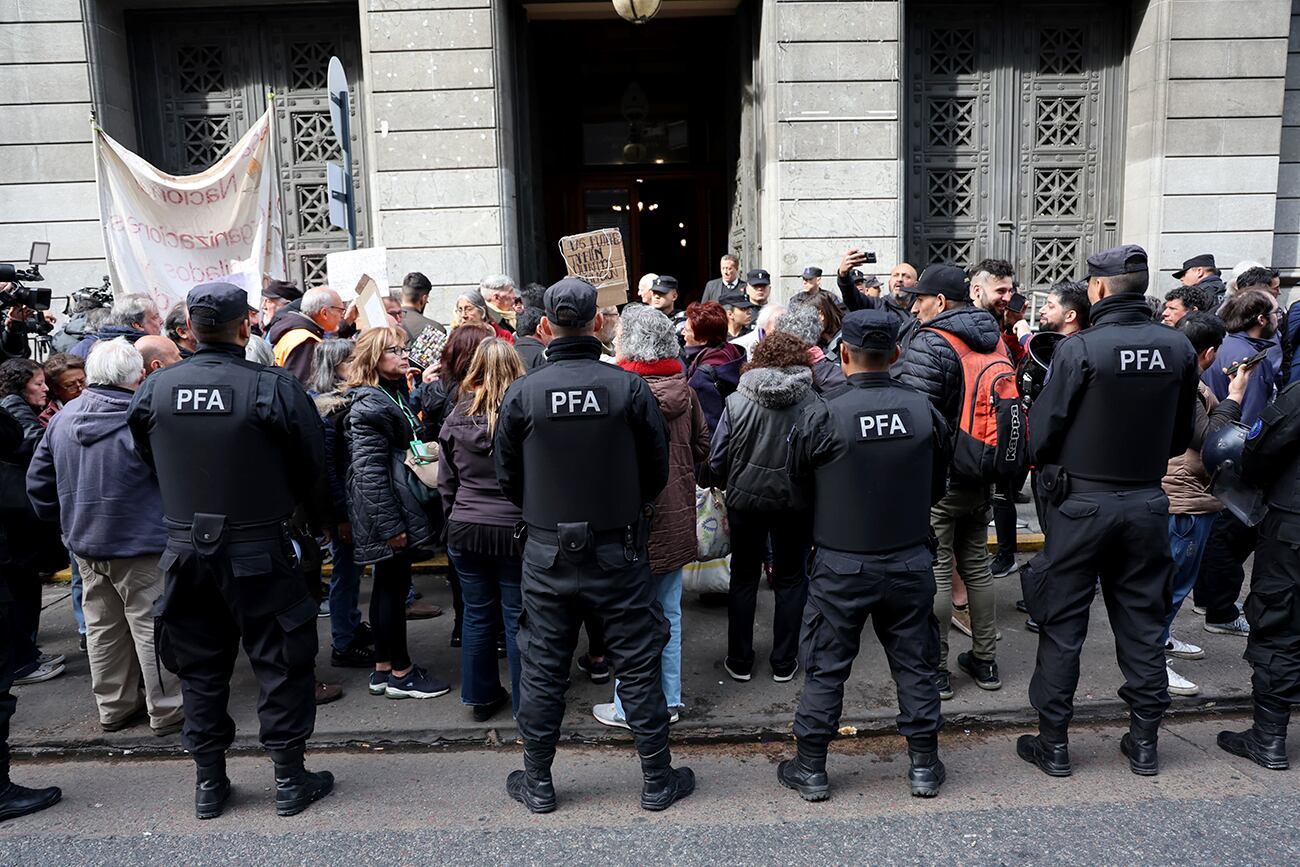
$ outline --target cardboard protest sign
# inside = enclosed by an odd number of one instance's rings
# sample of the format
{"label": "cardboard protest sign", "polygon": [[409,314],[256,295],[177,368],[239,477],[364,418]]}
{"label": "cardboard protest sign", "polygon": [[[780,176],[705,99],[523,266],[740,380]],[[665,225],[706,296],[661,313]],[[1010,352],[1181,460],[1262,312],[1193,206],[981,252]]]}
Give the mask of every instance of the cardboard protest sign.
{"label": "cardboard protest sign", "polygon": [[150,295],[163,311],[184,300],[194,284],[238,277],[254,306],[259,303],[263,277],[286,278],[278,179],[271,142],[271,112],[270,108],[217,164],[197,174],[182,176],[166,174],[98,129],[94,129],[96,173],[104,245],[115,295],[141,293]]}
{"label": "cardboard protest sign", "polygon": [[336,292],[346,302],[356,298],[362,278],[368,276],[374,281],[380,298],[387,296],[390,288],[387,273],[387,257],[385,246],[327,253],[326,262],[328,287]]}
{"label": "cardboard protest sign", "polygon": [[374,279],[368,275],[363,275],[354,288],[355,301],[358,313],[358,327],[362,331],[377,327],[387,327],[392,324],[387,315],[379,289],[378,285]]}
{"label": "cardboard protest sign", "polygon": [[581,277],[598,289],[598,304],[602,307],[621,305],[627,301],[628,282],[625,253],[620,231],[612,228],[563,237],[559,243],[569,276]]}

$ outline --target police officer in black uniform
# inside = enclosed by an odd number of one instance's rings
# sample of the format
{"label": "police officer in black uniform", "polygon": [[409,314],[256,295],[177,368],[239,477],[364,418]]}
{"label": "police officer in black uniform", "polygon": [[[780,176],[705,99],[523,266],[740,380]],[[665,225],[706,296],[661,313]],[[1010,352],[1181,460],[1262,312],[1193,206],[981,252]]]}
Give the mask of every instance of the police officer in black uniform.
{"label": "police officer in black uniform", "polygon": [[1287,770],[1286,735],[1292,705],[1300,703],[1300,382],[1294,382],[1284,388],[1250,428],[1242,455],[1243,479],[1265,491],[1268,510],[1260,526],[1250,590],[1245,603],[1245,615],[1251,627],[1244,656],[1251,665],[1255,724],[1245,732],[1221,732],[1217,741],[1223,749],[1272,770]]}
{"label": "police officer in black uniform", "polygon": [[259,683],[260,739],[274,760],[277,813],[292,816],[331,791],[333,776],[304,770],[304,747],[315,723],[314,660],[317,651],[316,604],[308,594],[289,535],[289,519],[297,504],[307,502],[325,463],[320,419],[302,386],[285,371],[245,361],[243,349],[250,335],[246,291],[228,283],[199,284],[188,295],[189,324],[200,345],[192,357],[147,378],[134,399],[128,423],[141,455],[156,468],[169,538],[160,562],[166,587],[155,608],[159,657],[181,680],[185,715],[182,741],[197,763],[196,812],[199,819],[219,817],[230,792],[224,757],[236,730],[228,712],[229,682],[241,640]]}
{"label": "police officer in black uniform", "polygon": [[518,637],[522,660],[518,725],[524,740],[524,770],[509,774],[507,792],[535,813],[551,812],[556,804],[551,772],[578,633],[587,611],[604,621],[609,657],[620,679],[619,693],[640,755],[644,779],[641,806],[660,811],[694,790],[694,776],[688,768],[672,769],[668,741],[668,711],[662,688],[660,658],[670,632],[653,590],[647,548],[649,506],[668,481],[667,425],[645,380],[601,361],[596,289],[578,278],[565,278],[545,291],[546,317],[538,328],[549,333],[548,364],[512,384],[502,403],[495,439],[497,473],[504,493],[522,508],[526,541],[523,551],[523,610]]}
{"label": "police officer in black uniform", "polygon": [[[927,397],[889,377],[889,366],[897,359],[899,320],[888,310],[869,309],[852,312],[843,320],[840,359],[848,380],[805,411],[791,435],[788,468],[795,483],[804,488],[813,507],[815,553],[801,639],[805,684],[794,722],[798,757],[779,764],[778,781],[813,802],[829,797],[829,784],[825,767],[828,745],[837,732],[843,704],[843,688],[859,649],[861,634],[869,616],[884,648],[897,686],[900,732],[907,738],[911,765],[909,777],[912,796],[934,797],[946,777],[937,753],[937,735],[943,724],[935,673],[939,636],[932,605],[936,590],[930,541],[930,508],[945,492],[949,450],[947,425]],[[863,507],[884,502],[891,505],[864,521]]]}
{"label": "police officer in black uniform", "polygon": [[1134,773],[1156,775],[1158,726],[1169,702],[1162,636],[1174,572],[1168,541],[1168,500],[1160,488],[1169,457],[1183,453],[1192,437],[1198,374],[1195,353],[1183,333],[1152,322],[1144,294],[1149,283],[1147,254],[1141,247],[1130,245],[1099,252],[1087,260],[1092,327],[1060,341],[1053,354],[1046,384],[1032,408],[1029,423],[1031,460],[1039,471],[1039,487],[1044,506],[1046,545],[1042,567],[1021,575],[1028,613],[1041,627],[1035,670],[1029,688],[1030,701],[1039,714],[1039,734],[1020,737],[1017,754],[1052,776],[1069,776],[1068,731],[1079,674],[1079,658],[1098,577],[1115,637],[1117,656],[1126,681],[1118,693],[1131,709],[1131,727],[1120,743]]}

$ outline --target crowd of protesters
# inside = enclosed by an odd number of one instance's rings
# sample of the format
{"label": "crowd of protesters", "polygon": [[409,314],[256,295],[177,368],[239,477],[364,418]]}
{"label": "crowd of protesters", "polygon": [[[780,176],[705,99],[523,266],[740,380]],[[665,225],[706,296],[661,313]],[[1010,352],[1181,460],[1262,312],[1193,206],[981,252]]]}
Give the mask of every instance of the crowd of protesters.
{"label": "crowd of protesters", "polygon": [[[384,300],[388,322],[358,330],[358,310],[327,287],[303,290],[277,280],[267,284],[258,309],[248,311],[256,336],[245,348],[251,362],[284,366],[314,398],[325,434],[326,462],[320,480],[325,523],[304,522],[305,535],[316,549],[302,558],[312,584],[321,588],[320,613],[330,621],[330,665],[368,670],[367,690],[387,698],[435,698],[451,690],[451,672],[434,672],[410,655],[407,622],[439,615],[411,583],[416,561],[445,549],[453,595],[452,645],[461,649],[460,700],[485,722],[508,707],[518,710],[521,559],[515,539],[520,510],[501,492],[491,449],[501,401],[512,382],[547,363],[541,285],[519,291],[508,276],[487,276],[478,289],[455,297],[449,323],[437,322],[424,274],[408,274],[399,292]],[[807,406],[846,381],[840,369],[840,322],[847,311],[873,307],[895,312],[902,353],[892,372],[904,383],[924,392],[951,423],[962,405],[961,368],[948,335],[984,352],[1002,345],[1013,363],[1030,369],[1032,328],[1013,266],[985,259],[968,269],[969,298],[916,293],[917,268],[901,262],[882,281],[860,270],[867,258],[851,250],[838,265],[835,290],[822,285],[822,270],[804,271],[802,287],[791,299],[773,298],[770,275],[761,268],[742,273],[735,256],[725,256],[704,300],[682,305],[683,288],[669,275],[646,274],[637,287],[638,302],[602,310],[607,361],[647,379],[670,429],[670,481],[657,500],[648,553],[671,638],[663,654],[663,686],[674,720],[685,705],[680,669],[691,642],[681,634],[683,569],[696,560],[696,488],[724,491],[730,532],[726,671],[736,682],[756,674],[756,600],[765,578],[776,596],[767,671],[776,682],[793,681],[806,591],[811,510],[786,472],[786,436]],[[120,297],[98,327],[70,350],[40,363],[17,357],[0,364],[0,411],[18,422],[22,442],[0,463],[6,577],[13,596],[15,684],[38,684],[61,676],[64,656],[40,647],[41,578],[69,566],[80,649],[88,654],[100,724],[106,732],[145,722],[160,736],[178,731],[182,714],[175,679],[156,663],[151,609],[161,587],[165,538],[157,482],[136,453],[125,424],[133,392],[149,376],[198,350],[182,306],[163,312],[146,296]],[[1241,263],[1223,280],[1210,255],[1194,258],[1177,275],[1154,317],[1187,334],[1203,370],[1196,435],[1187,453],[1171,460],[1165,485],[1171,504],[1170,539],[1178,573],[1169,624],[1187,595],[1204,617],[1204,629],[1244,637],[1250,630],[1239,603],[1253,532],[1215,500],[1198,449],[1210,431],[1235,420],[1250,426],[1266,410],[1279,387],[1300,378],[1300,312],[1280,308],[1278,272],[1254,262]],[[1000,688],[992,579],[1015,573],[1017,502],[1027,502],[1023,478],[995,488],[952,486],[932,510],[932,528],[937,538],[935,615],[941,625],[940,697],[952,698],[948,653],[949,627],[972,637],[955,664],[978,688]],[[1089,302],[1084,284],[1061,282],[1043,294],[1037,329],[1068,335],[1088,327]],[[605,660],[602,623],[590,617],[587,652],[578,661],[593,682],[615,681],[612,701],[594,708],[597,720],[624,727],[616,675]],[[408,485],[403,465],[413,441],[435,444],[439,468],[435,488]],[[1195,644],[1168,633],[1170,693],[1192,695],[1199,690],[1172,669],[1174,660],[1195,660],[1205,655]],[[410,345],[430,329],[445,336],[439,355],[420,366],[411,365]],[[1266,352],[1268,360],[1229,379],[1229,364]],[[331,701],[342,693],[339,684],[318,683],[317,702]],[[991,559],[986,545],[991,518],[999,545]],[[368,616],[360,608],[363,587],[369,586]]]}

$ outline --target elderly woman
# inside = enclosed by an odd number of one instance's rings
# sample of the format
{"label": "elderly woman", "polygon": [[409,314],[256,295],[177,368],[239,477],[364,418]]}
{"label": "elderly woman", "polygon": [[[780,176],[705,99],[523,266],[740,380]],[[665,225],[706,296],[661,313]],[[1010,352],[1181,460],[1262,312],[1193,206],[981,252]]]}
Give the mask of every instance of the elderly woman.
{"label": "elderly woman", "polygon": [[772,550],[772,583],[775,599],[771,672],[775,682],[788,682],[794,678],[801,620],[806,594],[804,559],[811,540],[811,511],[786,470],[787,438],[801,412],[816,400],[807,344],[790,334],[778,331],[760,342],[742,372],[736,393],[729,397],[718,428],[713,434],[709,464],[713,480],[726,488],[732,552],[728,612],[728,653],[723,665],[731,678],[742,683],[751,679],[754,662],[753,633],[762,557],[769,536]]}
{"label": "elderly woman", "polygon": [[[670,626],[670,637],[662,655],[662,682],[671,721],[676,722],[681,701],[681,604],[683,567],[697,557],[694,466],[708,458],[709,432],[699,398],[688,384],[678,355],[679,347],[673,323],[661,311],[633,303],[624,309],[615,343],[617,365],[646,379],[667,422],[669,437],[669,480],[657,499],[648,543],[650,563],[657,599]],[[614,702],[593,707],[595,719],[606,725],[628,728],[615,681]]]}
{"label": "elderly woman", "polygon": [[46,360],[43,366],[45,381],[49,395],[49,402],[39,417],[42,423],[47,426],[53,415],[67,403],[80,395],[86,384],[85,363],[83,359],[68,353],[55,353]]}
{"label": "elderly woman", "polygon": [[682,356],[686,364],[686,376],[689,384],[698,394],[710,431],[716,428],[726,398],[735,391],[745,357],[745,349],[728,342],[728,323],[726,311],[718,302],[711,301],[706,303],[691,303],[685,311],[686,323],[682,331],[685,344]]}
{"label": "elderly woman", "polygon": [[497,324],[489,317],[488,306],[480,292],[472,290],[463,293],[456,298],[455,309],[451,324],[453,329],[459,326],[472,323],[484,323],[493,329],[494,336],[513,342],[513,333]]}
{"label": "elderly woman", "polygon": [[[792,335],[809,346],[809,362],[812,372],[814,390],[820,394],[846,381],[840,366],[829,358],[819,344],[825,334],[826,325],[816,302],[807,302],[796,299],[791,301],[789,309],[776,320],[776,330]],[[838,343],[838,320],[835,337]]]}

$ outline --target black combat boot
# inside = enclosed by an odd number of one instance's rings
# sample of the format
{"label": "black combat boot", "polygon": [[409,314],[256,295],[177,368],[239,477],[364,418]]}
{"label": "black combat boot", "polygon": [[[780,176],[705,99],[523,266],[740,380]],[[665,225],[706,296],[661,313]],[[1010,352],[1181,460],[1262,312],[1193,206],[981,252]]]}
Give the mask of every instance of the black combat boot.
{"label": "black combat boot", "polygon": [[796,759],[782,761],[777,768],[778,781],[785,787],[796,790],[805,801],[823,801],[829,797],[829,782],[826,770],[826,753],[824,747],[819,753],[802,742],[798,742]]}
{"label": "black combat boot", "polygon": [[200,820],[214,819],[221,816],[231,793],[231,785],[227,776],[224,754],[213,758],[206,757],[200,762],[196,756],[197,771],[196,776],[195,805],[196,818]]}
{"label": "black combat boot", "polygon": [[533,813],[549,813],[556,809],[556,797],[550,769],[554,754],[553,749],[545,759],[525,749],[524,756],[525,769],[511,772],[508,776],[506,787],[507,793],[515,800],[523,804]]}
{"label": "black combat boot", "polygon": [[908,776],[912,797],[933,798],[939,794],[940,788],[946,779],[946,769],[938,757],[936,737],[909,739],[909,749],[910,767]]}
{"label": "black combat boot", "polygon": [[1289,766],[1286,750],[1286,736],[1290,713],[1289,708],[1283,709],[1265,706],[1256,702],[1254,709],[1254,725],[1244,732],[1223,731],[1218,735],[1217,742],[1222,749],[1232,754],[1246,758],[1267,769],[1274,770],[1288,770]]}
{"label": "black combat boot", "polygon": [[58,787],[34,789],[12,783],[9,776],[9,752],[7,742],[0,741],[0,822],[38,812],[58,803],[62,794]]}
{"label": "black combat boot", "polygon": [[276,799],[276,811],[279,816],[292,816],[301,813],[311,804],[329,794],[333,789],[334,777],[330,772],[306,772],[302,758],[295,761],[283,764],[277,761],[275,765]]}
{"label": "black combat boot", "polygon": [[641,796],[641,805],[643,809],[654,811],[662,811],[677,801],[690,795],[695,789],[695,777],[690,768],[672,768],[669,748],[664,748],[654,755],[649,757],[642,756],[643,788]]}
{"label": "black combat boot", "polygon": [[1157,748],[1158,731],[1162,717],[1146,718],[1141,716],[1135,711],[1131,711],[1130,731],[1122,737],[1120,746],[1122,754],[1129,758],[1131,770],[1134,774],[1146,776],[1158,775],[1159,770]]}
{"label": "black combat boot", "polygon": [[1017,754],[1024,760],[1039,767],[1045,774],[1055,777],[1066,777],[1072,773],[1068,750],[1068,744],[1065,740],[1053,741],[1041,735],[1023,735],[1018,738],[1016,746]]}

